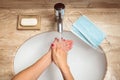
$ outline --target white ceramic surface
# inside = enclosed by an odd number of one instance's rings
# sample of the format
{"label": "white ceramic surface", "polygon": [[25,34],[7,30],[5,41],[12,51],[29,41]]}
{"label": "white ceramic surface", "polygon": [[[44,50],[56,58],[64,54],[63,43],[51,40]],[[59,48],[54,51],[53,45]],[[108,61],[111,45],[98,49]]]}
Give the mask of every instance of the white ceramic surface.
{"label": "white ceramic surface", "polygon": [[[72,49],[68,54],[68,63],[70,67],[72,73],[75,79],[76,80],[103,80],[104,76],[106,72],[106,58],[104,54],[92,48],[85,43],[80,39],[73,34],[74,33],[68,32],[64,32],[62,36],[66,39],[70,39],[73,40],[74,44]],[[16,74],[22,70],[36,62],[36,61],[44,55],[48,50],[50,45],[54,39],[55,37],[59,37],[59,36],[58,32],[48,32],[40,34],[39,34],[31,38],[24,43],[18,50],[15,57],[14,62],[14,70]],[[38,80],[63,80],[62,76],[59,70],[53,62],[43,73],[39,78]]]}

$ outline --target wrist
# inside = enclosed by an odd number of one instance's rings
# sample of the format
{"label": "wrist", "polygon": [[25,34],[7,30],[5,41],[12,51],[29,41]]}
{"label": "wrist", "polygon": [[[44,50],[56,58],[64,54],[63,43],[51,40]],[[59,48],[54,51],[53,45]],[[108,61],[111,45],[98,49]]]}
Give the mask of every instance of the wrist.
{"label": "wrist", "polygon": [[52,61],[51,56],[51,52],[50,51],[45,54],[48,61],[49,62],[51,63]]}
{"label": "wrist", "polygon": [[74,80],[74,79],[71,73],[70,69],[68,65],[65,66],[60,68],[61,72],[63,76],[64,80]]}
{"label": "wrist", "polygon": [[65,65],[61,65],[60,68],[60,70],[65,71],[69,70],[69,67],[66,63]]}

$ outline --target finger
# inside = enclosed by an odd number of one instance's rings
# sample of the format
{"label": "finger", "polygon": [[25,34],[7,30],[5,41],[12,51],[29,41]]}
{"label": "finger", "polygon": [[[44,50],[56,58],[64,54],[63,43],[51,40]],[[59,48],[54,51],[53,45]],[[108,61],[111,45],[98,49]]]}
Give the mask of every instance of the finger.
{"label": "finger", "polygon": [[53,42],[53,43],[57,42],[57,38],[55,38]]}
{"label": "finger", "polygon": [[66,42],[66,40],[62,38],[61,40],[64,42],[65,40]]}
{"label": "finger", "polygon": [[55,42],[56,48],[61,48],[61,44],[63,42],[57,38],[56,37]]}
{"label": "finger", "polygon": [[52,54],[56,53],[56,46],[53,44],[51,44]]}
{"label": "finger", "polygon": [[60,40],[58,38],[54,38],[58,41]]}
{"label": "finger", "polygon": [[62,43],[58,42],[55,44],[57,45],[56,48],[60,49],[61,48],[61,44]]}
{"label": "finger", "polygon": [[57,45],[57,38],[55,38],[52,44],[54,44],[54,47],[58,46]]}
{"label": "finger", "polygon": [[71,44],[72,46],[73,42],[72,40],[71,40],[69,40],[69,44]]}
{"label": "finger", "polygon": [[72,47],[72,42],[73,41],[69,40],[64,41],[66,42],[64,48],[68,53],[69,49],[70,51]]}
{"label": "finger", "polygon": [[66,45],[72,45],[73,43],[73,41],[71,40],[67,40],[65,41]]}
{"label": "finger", "polygon": [[64,47],[65,45],[66,41],[65,43],[66,40],[62,38],[61,41],[61,43]]}

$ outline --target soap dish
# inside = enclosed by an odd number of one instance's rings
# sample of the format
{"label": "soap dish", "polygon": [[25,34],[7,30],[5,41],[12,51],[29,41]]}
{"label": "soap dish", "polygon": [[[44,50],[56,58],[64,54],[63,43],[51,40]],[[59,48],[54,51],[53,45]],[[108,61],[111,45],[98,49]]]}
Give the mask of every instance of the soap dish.
{"label": "soap dish", "polygon": [[40,17],[37,15],[19,15],[18,18],[18,25],[17,29],[20,30],[40,30]]}

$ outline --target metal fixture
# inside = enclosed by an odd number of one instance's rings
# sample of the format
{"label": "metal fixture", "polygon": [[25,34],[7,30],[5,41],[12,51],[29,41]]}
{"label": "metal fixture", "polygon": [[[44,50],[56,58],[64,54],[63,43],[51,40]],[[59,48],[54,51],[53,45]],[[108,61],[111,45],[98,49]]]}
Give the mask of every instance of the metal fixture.
{"label": "metal fixture", "polygon": [[57,24],[57,31],[61,33],[63,32],[63,21],[64,13],[65,5],[62,3],[56,3],[54,7],[55,13]]}

